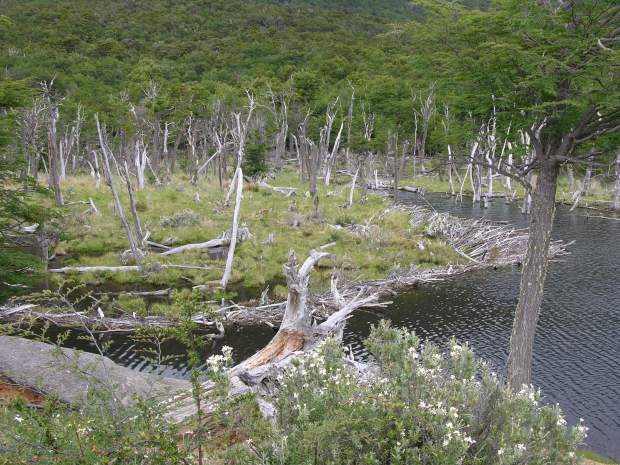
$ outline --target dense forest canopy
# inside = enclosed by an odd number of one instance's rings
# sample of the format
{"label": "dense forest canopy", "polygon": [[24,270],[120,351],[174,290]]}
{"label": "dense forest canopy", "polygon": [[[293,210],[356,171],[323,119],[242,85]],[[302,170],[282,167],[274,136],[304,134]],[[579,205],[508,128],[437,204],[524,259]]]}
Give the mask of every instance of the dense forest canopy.
{"label": "dense forest canopy", "polygon": [[[358,95],[370,104],[377,115],[377,136],[382,137],[388,128],[410,134],[412,125],[412,94],[428,86],[433,79],[411,59],[415,48],[397,24],[422,18],[425,10],[407,1],[395,0],[383,2],[357,1],[217,1],[204,2],[195,0],[142,2],[138,1],[89,2],[82,0],[58,1],[4,1],[5,26],[0,32],[2,47],[0,63],[4,71],[3,79],[24,80],[34,89],[40,81],[56,76],[56,91],[65,97],[66,114],[73,114],[78,102],[89,112],[99,111],[118,118],[120,93],[126,91],[131,102],[140,101],[148,84],[155,81],[160,88],[159,106],[163,111],[184,114],[188,104],[200,108],[218,99],[233,104],[244,98],[245,89],[257,91],[288,89],[320,115],[330,100],[350,92],[349,82],[358,87]],[[486,2],[463,2],[470,7],[484,6]]]}

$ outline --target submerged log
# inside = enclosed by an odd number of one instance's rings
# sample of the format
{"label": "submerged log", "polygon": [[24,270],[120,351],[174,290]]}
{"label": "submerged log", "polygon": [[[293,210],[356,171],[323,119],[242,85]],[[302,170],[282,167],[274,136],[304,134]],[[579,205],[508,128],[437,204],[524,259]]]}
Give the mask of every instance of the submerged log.
{"label": "submerged log", "polygon": [[11,336],[0,336],[0,376],[14,385],[30,390],[47,397],[53,397],[73,406],[77,406],[88,401],[88,396],[92,389],[98,389],[109,395],[108,403],[112,406],[128,406],[140,399],[163,399],[191,389],[189,381],[165,378],[136,371],[116,364],[106,357],[100,355],[59,347],[53,345]]}

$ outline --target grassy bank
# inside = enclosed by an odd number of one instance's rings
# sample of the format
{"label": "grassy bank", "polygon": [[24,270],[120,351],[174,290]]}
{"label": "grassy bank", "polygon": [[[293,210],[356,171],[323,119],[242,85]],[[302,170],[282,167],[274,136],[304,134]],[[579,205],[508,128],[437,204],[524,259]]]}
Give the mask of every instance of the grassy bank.
{"label": "grassy bank", "polygon": [[[422,268],[461,262],[461,258],[446,243],[424,236],[421,226],[411,227],[407,213],[390,209],[391,199],[369,192],[366,202],[361,201],[361,193],[356,190],[352,207],[348,207],[349,178],[338,179],[329,187],[319,186],[319,216],[315,218],[312,199],[306,197],[307,183],[299,181],[295,174],[284,172],[268,182],[272,185],[296,188],[297,195],[289,197],[254,184],[245,184],[239,222],[254,235],[239,244],[235,254],[232,279],[227,295],[244,301],[257,296],[269,285],[271,298],[282,298],[287,293],[281,270],[291,248],[303,259],[312,249],[333,243],[329,250],[334,257],[323,260],[313,280],[314,290],[326,288],[332,273],[337,270],[348,280],[369,280],[382,277],[412,264]],[[143,229],[149,229],[152,241],[177,245],[201,242],[216,238],[231,228],[233,205],[224,205],[225,192],[216,181],[201,180],[195,187],[184,177],[177,177],[165,186],[148,185],[136,194],[136,203]],[[64,266],[118,266],[121,252],[128,248],[125,232],[115,212],[110,188],[103,184],[97,190],[92,178],[84,176],[67,179],[63,186],[68,203],[92,199],[98,208],[98,214],[87,213],[85,204],[70,204],[62,225],[63,237],[57,248],[58,258],[49,268]],[[99,290],[153,289],[207,285],[209,297],[218,299],[225,295],[218,289],[224,266],[225,251],[198,250],[169,256],[151,252],[145,257],[145,272],[115,272],[50,275],[52,282],[57,284],[65,280],[88,285]],[[121,308],[140,313],[170,314],[170,310],[161,305],[147,305],[139,298],[126,296],[121,292],[117,300]],[[200,266],[206,269],[158,268],[160,264]],[[128,218],[128,197],[117,181]],[[363,233],[355,229],[355,225],[364,225]],[[194,201],[197,193],[201,201]]]}

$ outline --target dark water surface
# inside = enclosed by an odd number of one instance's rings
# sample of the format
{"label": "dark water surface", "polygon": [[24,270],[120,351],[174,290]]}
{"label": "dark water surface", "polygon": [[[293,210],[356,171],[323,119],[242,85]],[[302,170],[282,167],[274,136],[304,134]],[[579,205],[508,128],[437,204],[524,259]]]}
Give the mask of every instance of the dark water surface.
{"label": "dark water surface", "polygon": [[[620,221],[585,217],[592,212],[581,210],[570,213],[566,208],[558,208],[554,232],[555,239],[577,242],[569,248],[572,254],[551,265],[545,289],[545,297],[535,344],[533,382],[540,387],[547,402],[560,404],[571,424],[583,416],[589,429],[588,447],[608,457],[620,458]],[[461,341],[469,341],[478,355],[490,361],[501,372],[505,363],[512,321],[517,299],[520,275],[519,268],[505,268],[500,270],[477,272],[442,283],[413,290],[400,295],[382,316],[391,319],[395,325],[413,329],[419,335],[443,344],[453,336]],[[188,377],[184,348],[171,340],[162,345],[162,354],[174,357],[160,362],[144,351],[156,345],[114,337],[108,355],[119,363],[140,370],[156,371],[166,376]],[[424,197],[406,193],[400,200],[404,202],[430,205],[439,211],[447,211],[462,217],[482,217],[507,222],[517,227],[527,227],[527,220],[515,205],[506,205],[502,199],[495,200],[486,210],[467,201],[462,206],[449,197],[437,194]],[[230,332],[207,352],[217,350],[224,344],[232,346],[237,360],[245,358],[267,343],[274,333],[271,328],[253,328]],[[350,345],[356,354],[363,356],[362,341],[369,332],[369,326],[381,317],[360,311],[348,322],[344,343]],[[73,338],[66,345],[92,350],[84,341]]]}
{"label": "dark water surface", "polygon": [[[571,212],[566,208],[558,208],[553,238],[577,242],[569,248],[571,254],[550,266],[545,287],[545,297],[535,340],[533,383],[541,388],[546,401],[560,404],[570,424],[584,418],[589,429],[588,447],[611,458],[620,458],[620,221],[585,217],[599,214],[582,210]],[[469,274],[450,281],[421,288],[399,296],[386,314],[395,325],[408,327],[421,336],[443,343],[454,337],[462,341],[469,341],[477,354],[495,364],[501,373],[506,362],[512,322],[518,295],[520,274],[517,267]],[[461,217],[484,217],[520,227],[527,227],[527,217],[523,216],[516,205],[507,205],[501,200],[495,200],[487,210],[466,202],[462,205],[449,198],[439,195],[427,195],[426,199],[437,211],[448,211]],[[362,350],[360,342],[367,333],[371,317],[361,312],[349,321],[345,341],[358,353]],[[423,199],[410,196],[406,200],[423,203]]]}

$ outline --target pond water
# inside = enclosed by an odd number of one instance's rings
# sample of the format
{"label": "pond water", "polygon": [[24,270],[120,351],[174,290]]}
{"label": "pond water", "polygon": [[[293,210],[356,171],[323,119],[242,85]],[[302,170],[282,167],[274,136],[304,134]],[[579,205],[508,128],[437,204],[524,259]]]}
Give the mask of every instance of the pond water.
{"label": "pond water", "polygon": [[[551,265],[545,288],[545,298],[537,332],[534,355],[533,382],[540,387],[547,402],[560,404],[571,424],[583,416],[589,429],[588,447],[608,457],[620,458],[620,221],[586,217],[590,212],[583,210],[571,212],[561,206],[557,213],[554,231],[554,238],[577,242],[569,248],[572,254]],[[469,341],[478,355],[488,360],[502,372],[506,360],[511,327],[518,294],[520,273],[517,267],[471,273],[446,282],[427,286],[403,293],[380,315],[360,311],[349,320],[343,341],[359,356],[364,356],[362,342],[369,332],[369,326],[382,318],[390,318],[394,324],[415,330],[417,334],[444,345],[452,336],[461,341]],[[150,351],[155,345],[116,336],[109,339],[108,355],[117,362],[136,369],[159,372],[165,376],[189,377],[183,346],[173,341],[163,342],[161,354],[168,357],[163,361]],[[527,227],[527,218],[521,214],[518,206],[497,199],[485,209],[466,200],[462,205],[446,195],[429,194],[424,197],[403,193],[398,201],[431,206],[439,211],[447,211],[462,217],[484,217],[498,221],[505,221],[517,227]],[[225,338],[207,349],[206,354],[217,350],[224,344],[232,346],[236,360],[242,360],[267,343],[275,332],[271,328],[229,330]],[[73,335],[66,345],[93,351],[85,342]]]}

